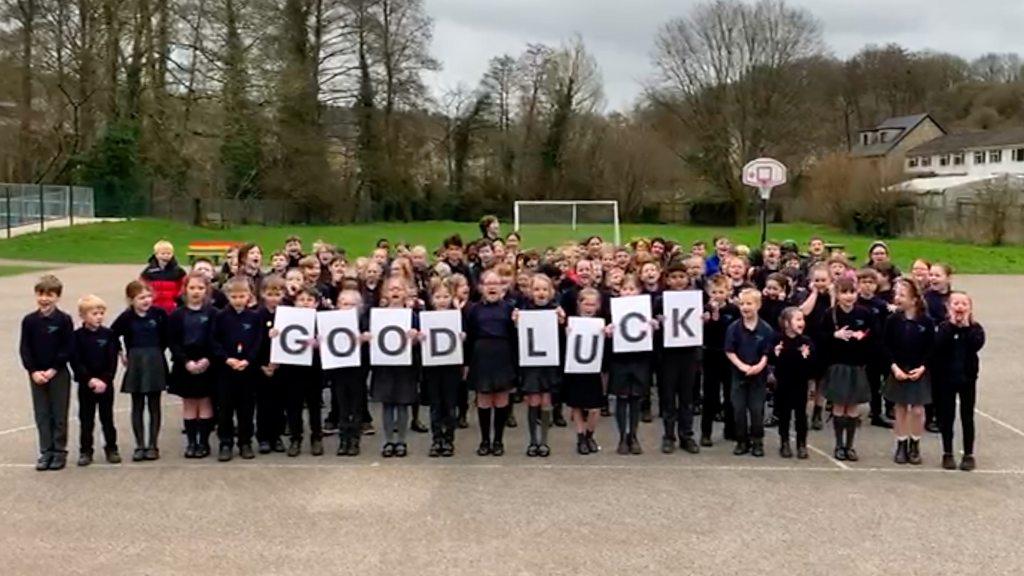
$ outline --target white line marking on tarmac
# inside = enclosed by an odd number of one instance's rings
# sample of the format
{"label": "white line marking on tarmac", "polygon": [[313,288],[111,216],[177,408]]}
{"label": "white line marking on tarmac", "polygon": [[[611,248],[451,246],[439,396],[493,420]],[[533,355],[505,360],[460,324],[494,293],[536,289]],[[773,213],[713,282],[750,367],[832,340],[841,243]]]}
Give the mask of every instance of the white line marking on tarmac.
{"label": "white line marking on tarmac", "polygon": [[807,446],[810,450],[824,457],[837,466],[839,469],[846,470],[851,468],[844,463],[833,458],[833,456],[823,451],[808,443]]}
{"label": "white line marking on tarmac", "polygon": [[984,412],[979,409],[975,409],[975,413],[1012,432],[1024,438],[1024,431],[1021,430],[991,415]]}
{"label": "white line marking on tarmac", "polygon": [[[479,464],[463,463],[441,464],[391,464],[384,466],[378,461],[364,463],[326,464],[298,463],[240,463],[141,464],[115,465],[99,463],[91,465],[89,469],[105,471],[126,471],[193,470],[198,469],[240,471],[249,472],[262,469],[328,470],[345,471],[401,469],[415,468],[420,469],[465,469],[506,471],[510,469],[526,469],[572,471],[586,471],[594,469],[627,471],[656,469],[663,470],[702,472],[765,472],[782,473],[803,472],[833,474],[940,474],[960,477],[960,473],[939,468],[905,467],[891,468],[869,467],[864,468],[848,467],[843,468],[814,466],[803,467],[797,466],[695,465],[669,465],[647,464],[634,465],[594,464]],[[969,473],[979,475],[1024,476],[1024,469],[979,469]],[[0,463],[0,470],[34,469],[34,464],[24,463]],[[69,469],[87,470],[69,466]]]}
{"label": "white line marking on tarmac", "polygon": [[[0,436],[3,436],[35,429],[36,425],[29,425],[12,428],[4,430],[0,430]],[[77,403],[73,403],[69,409],[69,418],[74,417],[69,423],[69,431],[74,426],[78,426],[77,415]],[[114,410],[114,414],[121,414],[130,412],[130,407],[119,408]],[[177,402],[166,402],[162,407],[179,406],[183,404],[179,401]],[[97,425],[96,428],[98,431],[101,427]]]}

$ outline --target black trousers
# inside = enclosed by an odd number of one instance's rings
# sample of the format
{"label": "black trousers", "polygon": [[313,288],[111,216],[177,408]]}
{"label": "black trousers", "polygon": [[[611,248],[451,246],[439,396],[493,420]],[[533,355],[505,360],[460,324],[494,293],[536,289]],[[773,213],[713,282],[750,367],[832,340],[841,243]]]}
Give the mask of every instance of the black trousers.
{"label": "black trousers", "polygon": [[78,416],[80,423],[80,453],[92,453],[94,448],[94,435],[96,415],[98,410],[105,445],[109,450],[117,447],[117,434],[113,419],[114,389],[113,385],[108,384],[107,389],[101,394],[94,393],[86,383],[79,383],[77,395],[79,408]]}
{"label": "black trousers", "polygon": [[433,442],[445,440],[452,441],[457,424],[458,416],[459,389],[462,382],[461,374],[462,366],[425,367],[423,374],[425,391],[430,401],[430,424]]}
{"label": "black trousers", "polygon": [[360,367],[336,369],[330,371],[328,377],[331,383],[332,402],[337,412],[337,424],[342,438],[355,439],[361,437],[361,428],[364,413],[367,409],[367,369]]}
{"label": "black trousers", "polygon": [[280,439],[284,432],[285,424],[286,395],[285,388],[279,371],[269,378],[261,371],[258,377],[256,395],[256,441],[272,443]]}
{"label": "black trousers", "polygon": [[660,407],[660,415],[663,421],[665,438],[675,439],[678,430],[678,438],[688,438],[693,436],[693,398],[697,374],[700,369],[701,352],[700,348],[667,349],[663,352],[661,366],[658,379],[658,395]]}
{"label": "black trousers", "polygon": [[701,420],[701,435],[710,438],[713,429],[714,419],[719,410],[724,411],[724,433],[726,437],[733,437],[735,433],[735,423],[731,399],[731,370],[729,362],[723,350],[705,350],[703,362],[704,387]]}
{"label": "black trousers", "polygon": [[807,381],[797,381],[781,380],[777,382],[774,398],[774,411],[779,420],[779,436],[782,441],[788,441],[791,421],[795,424],[797,446],[806,446],[808,429],[807,406],[809,385]]}
{"label": "black trousers", "polygon": [[66,368],[61,368],[50,382],[42,385],[36,384],[29,379],[35,421],[38,434],[40,453],[66,452],[67,440],[68,416],[70,400],[70,374]]}
{"label": "black trousers", "polygon": [[[767,391],[764,379],[759,377],[749,378],[743,377],[737,374],[733,376],[731,387],[731,398],[735,423],[736,437],[738,441],[759,440],[764,438],[764,409]],[[748,414],[750,419],[748,424]]]}
{"label": "black trousers", "polygon": [[256,401],[256,387],[260,375],[255,372],[256,368],[250,368],[240,372],[225,368],[218,383],[218,392],[219,408],[217,433],[221,446],[233,446],[236,439],[236,416],[237,418],[237,445],[251,445],[254,432],[254,417]]}
{"label": "black trousers", "polygon": [[287,400],[287,413],[288,423],[291,439],[301,441],[303,434],[303,409],[307,410],[309,423],[311,439],[318,440],[322,438],[322,375],[320,370],[313,367],[299,366],[287,366],[282,376],[286,390]]}
{"label": "black trousers", "polygon": [[933,400],[936,410],[941,434],[944,453],[951,454],[953,450],[954,428],[956,416],[956,404],[958,396],[960,401],[960,415],[963,438],[963,445],[964,453],[969,455],[973,454],[975,435],[974,412],[976,400],[976,381],[964,382],[945,381],[938,379],[933,379]]}

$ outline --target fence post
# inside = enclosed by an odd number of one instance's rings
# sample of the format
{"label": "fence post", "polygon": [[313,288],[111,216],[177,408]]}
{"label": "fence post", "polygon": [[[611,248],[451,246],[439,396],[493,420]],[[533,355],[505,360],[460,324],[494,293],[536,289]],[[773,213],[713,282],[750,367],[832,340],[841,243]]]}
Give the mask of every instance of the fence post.
{"label": "fence post", "polygon": [[40,228],[40,232],[45,232],[45,222],[44,193],[43,184],[38,184],[39,196],[39,206]]}
{"label": "fence post", "polygon": [[8,239],[10,239],[12,235],[11,226],[11,189],[9,186],[5,186],[6,219],[6,234]]}

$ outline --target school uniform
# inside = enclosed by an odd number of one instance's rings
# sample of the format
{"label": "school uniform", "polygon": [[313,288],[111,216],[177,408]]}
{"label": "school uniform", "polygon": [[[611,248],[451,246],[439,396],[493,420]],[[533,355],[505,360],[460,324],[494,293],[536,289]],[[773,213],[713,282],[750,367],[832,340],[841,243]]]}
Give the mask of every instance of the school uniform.
{"label": "school uniform", "polygon": [[[739,442],[746,442],[751,439],[757,444],[764,436],[764,408],[767,391],[767,367],[755,376],[748,376],[739,372],[736,366],[731,367],[731,398],[736,428],[736,437]],[[727,330],[724,341],[724,352],[735,354],[741,361],[749,365],[755,365],[768,356],[774,337],[774,332],[766,322],[758,318],[753,329],[747,327],[741,316],[731,324]],[[749,413],[749,429],[747,418]]]}
{"label": "school uniform", "polygon": [[936,326],[948,319],[948,310],[947,306],[950,294],[948,291],[944,293],[933,290],[926,290],[923,295],[926,306],[927,314]]}
{"label": "school uniform", "polygon": [[728,328],[741,314],[735,305],[727,303],[718,309],[718,319],[714,318],[713,307],[709,302],[704,309],[709,318],[704,324],[703,388],[703,400],[701,416],[701,434],[703,439],[710,439],[712,432],[715,415],[721,410],[724,414],[724,435],[726,439],[733,439],[734,433],[733,406],[731,400],[731,389],[730,364],[724,352],[725,335]]}
{"label": "school uniform", "polygon": [[465,350],[468,358],[469,370],[469,386],[479,394],[489,394],[510,391],[516,386],[517,376],[517,330],[512,318],[513,307],[503,301],[491,303],[482,301],[471,306],[467,312],[465,326],[467,336]]}
{"label": "school uniform", "polygon": [[458,421],[459,388],[462,383],[463,364],[457,365],[423,367],[422,372],[424,392],[430,403],[430,425],[432,440],[435,444],[446,442],[450,444],[454,442],[454,436]]}
{"label": "school uniform", "polygon": [[[168,339],[173,363],[169,380],[169,392],[183,398],[196,399],[213,397],[215,384],[215,371],[212,338],[213,319],[217,312],[210,306],[204,306],[198,309],[193,309],[186,306],[177,309],[172,313],[168,321]],[[205,358],[211,362],[210,368],[199,374],[192,374],[186,368],[187,362],[200,360]]]}
{"label": "school uniform", "polygon": [[[660,415],[663,421],[665,439],[675,441],[677,434],[680,441],[693,438],[693,408],[695,387],[702,360],[702,350],[700,346],[681,348],[664,348],[664,338],[658,333],[655,337],[655,361],[659,367],[657,381]],[[655,316],[663,315],[663,300],[660,296],[654,303]]]}
{"label": "school uniform", "polygon": [[[565,404],[574,409],[588,410],[599,409],[605,406],[607,401],[602,378],[602,373],[582,374],[576,374],[564,373],[560,391]],[[607,338],[601,337],[598,341],[598,345],[603,347],[602,372],[607,372],[610,354],[610,347]]]}
{"label": "school uniform", "polygon": [[280,366],[271,376],[267,376],[261,369],[270,365],[271,340],[269,333],[274,326],[275,312],[270,311],[265,305],[258,309],[259,326],[263,334],[258,355],[258,372],[256,376],[256,426],[255,433],[257,441],[265,451],[263,444],[270,444],[271,448],[279,451],[284,447],[280,443],[285,430],[287,397],[286,392],[286,384],[281,375]]}
{"label": "school uniform", "polygon": [[759,317],[769,325],[774,331],[779,331],[779,319],[783,310],[791,305],[784,300],[779,300],[763,298],[761,307],[758,312]]}
{"label": "school uniform", "polygon": [[[891,316],[886,323],[883,337],[884,347],[888,366],[895,364],[906,373],[921,366],[928,366],[931,359],[935,336],[935,329],[931,318],[923,314],[911,320],[900,310]],[[932,372],[929,368],[917,381],[908,380],[898,381],[890,370],[884,389],[884,396],[895,404],[921,406],[932,402]]]}
{"label": "school uniform", "polygon": [[70,316],[55,308],[49,315],[43,315],[38,310],[28,314],[22,319],[19,351],[23,367],[29,373],[53,369],[58,373],[45,385],[36,384],[29,379],[35,422],[37,428],[40,454],[47,459],[57,456],[61,458],[66,454],[68,413],[70,398],[70,375],[67,367],[73,353],[73,325]]}
{"label": "school uniform", "polygon": [[[369,348],[365,343],[358,343],[361,361],[359,366],[334,369],[325,372],[332,386],[332,399],[337,410],[337,421],[341,443],[346,441],[357,444],[361,436],[361,427],[364,413],[367,409],[367,378],[370,372],[370,359]],[[360,334],[369,331],[369,319],[367,313],[359,313],[359,328]]]}
{"label": "school uniform", "polygon": [[766,285],[768,277],[773,274],[779,272],[779,268],[769,268],[765,266],[754,268],[754,269],[750,276],[750,280],[759,291],[763,291]]}
{"label": "school uniform", "polygon": [[281,365],[277,368],[278,383],[284,390],[287,421],[291,443],[301,443],[304,431],[303,416],[304,408],[308,415],[308,420],[311,441],[316,442],[323,438],[323,426],[322,413],[324,376],[319,349],[313,347],[312,362],[309,366]]}
{"label": "school uniform", "polygon": [[168,345],[167,328],[167,313],[161,308],[152,306],[141,316],[130,306],[117,317],[111,327],[112,331],[124,340],[124,347],[127,353],[127,368],[122,383],[122,393],[139,394],[160,393],[166,388],[168,373],[166,359],[164,353]]}
{"label": "school uniform", "polygon": [[950,455],[953,451],[953,439],[957,397],[959,396],[964,455],[973,455],[975,431],[974,422],[974,412],[977,382],[980,366],[978,354],[985,344],[985,332],[980,324],[972,323],[968,327],[955,326],[946,320],[937,328],[934,346],[932,379],[934,394],[934,401],[937,409],[944,453]]}
{"label": "school uniform", "polygon": [[[218,288],[211,284],[209,294],[209,305],[217,311],[221,310],[227,307],[229,303],[227,296]],[[185,306],[185,298],[183,293],[175,298],[175,303],[176,309]]]}
{"label": "school uniform", "polygon": [[[93,331],[83,326],[74,332],[74,353],[72,363],[75,379],[78,383],[78,393],[80,432],[80,453],[89,455],[93,453],[95,420],[98,411],[107,453],[117,452],[117,435],[113,415],[114,393],[114,382],[119,358],[120,344],[114,332],[108,327],[100,326]],[[88,386],[91,379],[99,379],[107,385],[103,393],[96,393]]]}
{"label": "school uniform", "polygon": [[[523,367],[519,369],[519,379],[518,392],[524,395],[549,393],[556,394],[559,390],[562,378],[562,369],[558,366],[550,366],[546,367]],[[540,307],[529,301],[521,304],[518,308],[524,310],[555,310],[559,307],[556,302],[551,302],[544,306]],[[565,345],[565,335],[563,329],[559,328],[558,332],[559,344],[559,349],[564,355]]]}
{"label": "school uniform", "polygon": [[[871,360],[876,348],[877,335],[874,331],[872,312],[862,307],[855,305],[849,312],[844,311],[838,306],[829,310],[822,327],[822,333],[828,335],[828,343],[825,349],[827,357],[824,379],[824,389],[825,397],[834,404],[853,405],[870,402],[870,386],[868,382],[865,368]],[[835,338],[834,333],[842,327],[846,327],[852,331],[868,331],[867,337],[861,340],[852,339],[845,341]]]}
{"label": "school uniform", "polygon": [[[812,340],[804,334],[791,338],[783,334],[778,336],[771,346],[769,359],[773,368],[776,384],[774,395],[774,403],[775,413],[779,420],[779,435],[782,442],[787,442],[789,437],[789,429],[791,421],[795,424],[797,446],[806,446],[808,426],[806,407],[808,395],[808,388],[816,351]],[[805,345],[809,349],[809,355],[805,359],[802,350]],[[775,354],[776,344],[782,344],[782,350]]]}
{"label": "school uniform", "polygon": [[[217,430],[221,448],[230,448],[235,444],[236,436],[235,416],[237,416],[237,442],[239,446],[250,446],[254,432],[255,390],[259,372],[258,357],[264,334],[260,316],[255,310],[247,308],[237,312],[232,306],[215,315],[212,339],[214,355],[220,368],[217,389],[219,401],[219,419]],[[246,360],[249,364],[243,371],[235,370],[225,365],[228,359]]]}
{"label": "school uniform", "polygon": [[[883,413],[881,388],[886,376],[891,371],[880,354],[867,363],[866,370],[871,393],[870,406],[870,413],[873,423],[878,423]],[[872,314],[875,334],[883,334],[886,323],[890,314],[887,302],[877,295],[869,299],[858,296],[857,304],[869,310]]]}

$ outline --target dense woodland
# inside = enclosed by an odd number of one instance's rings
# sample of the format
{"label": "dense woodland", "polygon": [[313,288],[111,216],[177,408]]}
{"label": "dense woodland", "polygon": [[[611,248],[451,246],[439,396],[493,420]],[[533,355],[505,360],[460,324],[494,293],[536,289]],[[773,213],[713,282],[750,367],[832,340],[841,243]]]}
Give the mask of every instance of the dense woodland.
{"label": "dense woodland", "polygon": [[744,217],[751,194],[738,183],[739,166],[758,155],[775,155],[792,166],[795,193],[814,187],[813,168],[824,156],[847,148],[855,131],[888,116],[928,111],[949,130],[988,129],[1024,125],[1024,73],[1019,55],[994,53],[972,61],[943,52],[912,52],[896,45],[869,46],[846,60],[832,56],[815,15],[774,0],[708,2],[663,24],[649,47],[655,71],[632,110],[608,112],[604,103],[600,67],[580,37],[567,37],[561,45],[526,44],[518,54],[495,54],[477,86],[432,94],[423,75],[444,65],[431,56],[432,22],[421,0],[0,0],[0,176],[4,181],[74,183],[95,186],[107,211],[138,205],[143,197],[284,198],[332,221],[458,217],[488,211],[506,212],[513,199],[607,198],[620,200],[626,218],[640,219],[652,198],[679,196],[720,198]]}

